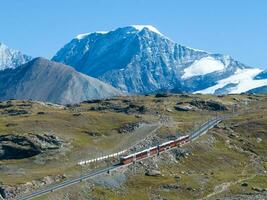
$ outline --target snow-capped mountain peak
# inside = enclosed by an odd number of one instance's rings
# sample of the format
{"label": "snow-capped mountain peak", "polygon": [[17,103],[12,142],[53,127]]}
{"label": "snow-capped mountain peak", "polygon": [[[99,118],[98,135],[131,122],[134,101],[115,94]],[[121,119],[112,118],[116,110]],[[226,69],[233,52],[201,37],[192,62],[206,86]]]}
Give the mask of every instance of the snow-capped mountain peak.
{"label": "snow-capped mountain peak", "polygon": [[8,48],[5,44],[1,43],[0,44],[0,71],[8,68],[12,68],[12,69],[17,67],[31,60],[31,57],[23,54],[17,50],[12,49]]}
{"label": "snow-capped mountain peak", "polygon": [[[252,68],[237,61],[227,55],[215,54],[187,47],[179,44],[171,40],[154,27],[150,25],[133,25],[98,34],[87,34],[79,36],[80,40],[75,39],[63,47],[53,58],[53,60],[72,66],[78,71],[97,78],[118,88],[125,92],[141,94],[167,90],[168,91],[214,93],[245,92],[259,86],[264,86],[267,79],[265,75],[260,75],[261,79],[255,79],[261,72],[257,68]],[[242,84],[246,79],[250,80],[251,85]],[[255,71],[250,71],[251,69],[255,69]]]}
{"label": "snow-capped mountain peak", "polygon": [[146,28],[147,29],[162,36],[164,35],[158,30],[158,29],[151,25],[132,25],[130,26],[136,29],[136,30],[141,31]]}

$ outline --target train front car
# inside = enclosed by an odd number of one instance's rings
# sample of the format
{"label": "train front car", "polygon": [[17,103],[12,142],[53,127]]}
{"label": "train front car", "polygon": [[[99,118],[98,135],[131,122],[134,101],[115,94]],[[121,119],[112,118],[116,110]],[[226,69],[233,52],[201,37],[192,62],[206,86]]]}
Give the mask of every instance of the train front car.
{"label": "train front car", "polygon": [[179,137],[176,141],[178,146],[179,145],[182,145],[190,142],[190,140],[189,135],[186,135],[184,136]]}

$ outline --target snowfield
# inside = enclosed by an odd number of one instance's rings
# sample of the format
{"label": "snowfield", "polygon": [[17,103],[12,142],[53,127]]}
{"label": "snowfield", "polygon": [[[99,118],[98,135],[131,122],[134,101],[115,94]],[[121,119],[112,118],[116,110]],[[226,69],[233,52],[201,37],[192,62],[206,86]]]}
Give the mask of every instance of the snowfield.
{"label": "snowfield", "polygon": [[225,68],[224,64],[220,61],[215,59],[215,58],[208,56],[209,57],[205,57],[199,60],[194,61],[192,65],[191,65],[185,69],[184,68],[184,73],[182,77],[182,79],[187,79],[195,76],[204,75],[217,71],[223,70]]}
{"label": "snowfield", "polygon": [[222,88],[225,87],[230,84],[236,85],[232,87],[229,92],[231,94],[246,92],[250,90],[255,88],[260,87],[267,85],[267,79],[258,80],[254,80],[255,75],[256,76],[263,71],[263,70],[256,68],[252,68],[248,69],[237,69],[234,75],[231,76],[225,79],[219,80],[216,85],[213,86],[196,92],[194,93],[210,94],[214,94],[217,90]]}

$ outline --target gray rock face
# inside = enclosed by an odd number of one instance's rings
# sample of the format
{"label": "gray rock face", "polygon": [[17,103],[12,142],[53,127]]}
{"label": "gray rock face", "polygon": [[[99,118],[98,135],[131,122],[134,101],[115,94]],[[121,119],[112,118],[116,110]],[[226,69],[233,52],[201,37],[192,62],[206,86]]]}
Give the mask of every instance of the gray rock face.
{"label": "gray rock face", "polygon": [[261,87],[255,88],[251,90],[250,90],[246,93],[256,93],[267,94],[267,86],[263,86]]}
{"label": "gray rock face", "polygon": [[77,72],[72,68],[68,66],[41,58],[37,58],[24,65],[12,70],[5,70],[0,73],[0,100],[6,100],[14,98],[27,100],[29,99],[64,104],[71,104],[90,99],[97,99],[106,98],[122,94],[121,92],[113,87],[98,80]]}
{"label": "gray rock face", "polygon": [[0,71],[3,70],[10,68],[15,68],[31,60],[31,57],[23,54],[20,52],[16,50],[8,48],[7,46],[1,43],[0,44]]}
{"label": "gray rock face", "polygon": [[48,150],[59,149],[63,143],[60,139],[55,136],[51,135],[36,135],[32,134],[27,136],[14,135],[11,134],[7,135],[1,135],[0,138],[0,160],[7,159],[21,159],[31,157],[39,154]]}
{"label": "gray rock face", "polygon": [[[246,91],[246,87],[240,87],[241,89],[237,90],[238,84],[253,78],[262,71],[260,70],[245,72],[251,68],[233,59],[229,56],[218,54],[212,54],[180,45],[172,41],[157,31],[154,27],[148,26],[139,27],[133,26],[129,26],[105,33],[92,33],[77,37],[65,46],[54,56],[53,60],[73,66],[77,70],[83,73],[100,79],[124,91],[131,93],[149,93],[161,91],[182,92],[193,92],[200,91],[219,84],[219,80],[230,79],[213,90],[203,91],[203,93],[238,93]],[[259,81],[251,83],[247,90],[251,89],[251,85],[255,84],[255,86],[267,84],[267,80],[259,84]],[[238,78],[228,78],[238,73],[247,73],[247,79],[242,74]]]}

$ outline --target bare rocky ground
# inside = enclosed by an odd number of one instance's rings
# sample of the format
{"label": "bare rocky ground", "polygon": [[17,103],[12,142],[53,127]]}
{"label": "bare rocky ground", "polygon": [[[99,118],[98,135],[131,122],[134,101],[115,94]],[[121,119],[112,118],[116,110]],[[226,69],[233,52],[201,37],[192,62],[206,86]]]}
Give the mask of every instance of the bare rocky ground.
{"label": "bare rocky ground", "polygon": [[228,197],[220,199],[221,200],[266,200],[267,198],[267,192],[263,192],[261,193],[247,194],[232,196],[233,197]]}

